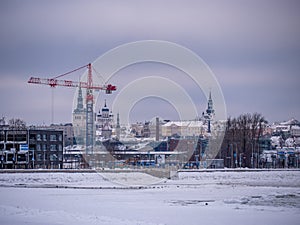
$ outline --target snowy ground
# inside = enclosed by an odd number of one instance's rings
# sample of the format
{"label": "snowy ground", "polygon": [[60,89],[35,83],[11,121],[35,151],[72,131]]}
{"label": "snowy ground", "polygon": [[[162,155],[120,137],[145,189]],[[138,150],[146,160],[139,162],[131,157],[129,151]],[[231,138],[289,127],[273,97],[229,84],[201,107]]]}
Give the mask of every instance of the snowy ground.
{"label": "snowy ground", "polygon": [[[142,186],[123,186],[116,182],[131,179],[135,180],[158,181],[154,178],[138,173],[133,174],[123,173],[113,174],[83,173],[0,173],[0,224],[42,224],[46,225],[63,224],[115,224],[126,225],[137,224],[141,225],[156,224],[231,224],[273,224],[299,224],[300,218],[300,171],[259,171],[253,172],[196,172],[180,173],[177,180],[162,180],[154,185]],[[107,178],[114,179],[111,183]]]}

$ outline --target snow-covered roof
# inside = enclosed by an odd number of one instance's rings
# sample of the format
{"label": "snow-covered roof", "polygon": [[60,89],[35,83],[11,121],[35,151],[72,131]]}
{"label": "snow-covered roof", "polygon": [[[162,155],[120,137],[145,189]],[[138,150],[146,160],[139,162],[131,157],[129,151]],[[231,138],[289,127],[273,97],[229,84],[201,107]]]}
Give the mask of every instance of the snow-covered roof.
{"label": "snow-covered roof", "polygon": [[293,130],[300,130],[300,126],[296,125],[295,125],[290,128]]}
{"label": "snow-covered roof", "polygon": [[161,126],[165,127],[174,126],[174,125],[180,127],[199,127],[204,125],[202,121],[171,121]]}
{"label": "snow-covered roof", "polygon": [[293,125],[300,125],[300,122],[297,120],[293,118],[289,120],[284,122],[281,122],[280,125],[290,125],[288,126]]}

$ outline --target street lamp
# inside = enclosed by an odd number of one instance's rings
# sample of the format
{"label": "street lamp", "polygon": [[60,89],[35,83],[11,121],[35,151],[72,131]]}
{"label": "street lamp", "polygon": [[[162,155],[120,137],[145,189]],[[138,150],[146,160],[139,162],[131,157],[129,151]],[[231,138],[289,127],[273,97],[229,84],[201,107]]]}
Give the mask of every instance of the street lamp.
{"label": "street lamp", "polygon": [[251,168],[254,168],[254,157],[253,159],[254,155],[254,147],[252,141],[251,143],[252,150],[251,159]]}
{"label": "street lamp", "polygon": [[238,166],[238,152],[237,143],[234,143],[236,147],[235,152],[235,168],[239,167]]}
{"label": "street lamp", "polygon": [[242,166],[242,157],[243,153],[240,153],[239,156],[239,165],[241,169]]}
{"label": "street lamp", "polygon": [[3,151],[2,149],[1,162],[1,168],[3,169],[4,156],[3,155]]}
{"label": "street lamp", "polygon": [[34,150],[32,152],[32,169],[36,168],[35,167],[35,163]]}
{"label": "street lamp", "polygon": [[150,151],[148,151],[148,165],[150,168],[150,161],[151,163],[150,155]]}
{"label": "street lamp", "polygon": [[233,151],[233,144],[230,144],[231,154],[231,168],[233,168],[233,162],[234,158]]}

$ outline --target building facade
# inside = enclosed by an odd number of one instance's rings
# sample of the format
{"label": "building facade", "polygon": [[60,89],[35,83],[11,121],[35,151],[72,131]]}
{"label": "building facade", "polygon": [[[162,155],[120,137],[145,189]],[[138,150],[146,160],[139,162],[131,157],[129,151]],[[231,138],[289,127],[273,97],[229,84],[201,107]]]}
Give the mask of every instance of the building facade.
{"label": "building facade", "polygon": [[[73,123],[67,123],[65,124],[52,124],[47,128],[57,130],[63,130],[64,136],[64,146],[67,146],[74,145],[76,142],[74,135]],[[45,127],[40,127],[43,128]],[[37,128],[39,128],[38,126]]]}
{"label": "building facade", "polygon": [[97,115],[96,124],[96,140],[106,139],[110,139],[112,135],[114,124],[114,117],[112,113],[107,106],[106,101],[105,102],[104,106],[101,110]]}
{"label": "building facade", "polygon": [[2,126],[0,129],[0,140],[1,168],[13,169],[24,168],[35,168],[54,169],[58,169],[63,168],[63,146],[64,148],[63,130],[45,129],[30,128],[24,129],[16,129]]}

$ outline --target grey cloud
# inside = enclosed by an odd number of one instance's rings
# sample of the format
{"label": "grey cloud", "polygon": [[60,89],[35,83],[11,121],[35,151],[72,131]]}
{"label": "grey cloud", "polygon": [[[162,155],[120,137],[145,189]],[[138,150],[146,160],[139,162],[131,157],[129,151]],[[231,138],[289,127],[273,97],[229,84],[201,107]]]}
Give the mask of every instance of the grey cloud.
{"label": "grey cloud", "polygon": [[[0,27],[1,31],[0,46],[0,72],[1,82],[8,77],[14,77],[18,81],[11,81],[10,87],[20,90],[27,97],[44,96],[46,100],[48,96],[46,89],[35,88],[19,85],[27,80],[30,75],[34,75],[47,77],[67,71],[92,61],[109,49],[124,43],[144,39],[161,39],[175,42],[184,45],[199,54],[208,64],[216,74],[224,91],[228,106],[229,112],[233,114],[242,110],[251,110],[256,106],[264,113],[271,116],[281,118],[290,111],[298,117],[300,109],[295,102],[294,96],[300,95],[296,85],[299,81],[298,74],[300,62],[300,56],[299,1],[266,1],[155,1],[100,1],[32,1],[0,1]],[[57,118],[63,121],[68,120],[69,107],[63,108],[64,102],[72,101],[71,93],[57,101]],[[30,115],[37,113],[42,120],[43,114],[47,114],[47,103],[42,101],[39,109],[36,105],[31,111],[27,108],[26,119],[33,121],[37,116]],[[197,92],[193,89],[193,85],[187,82],[183,82],[183,86],[191,89],[193,99],[197,99]],[[18,104],[6,112],[11,115],[15,112],[19,113],[27,105],[18,108]],[[7,97],[7,89],[1,84],[1,95]],[[13,93],[8,99],[16,102],[19,97]],[[8,102],[7,98],[1,97],[1,103]],[[285,111],[277,109],[283,105],[287,107]],[[292,103],[282,102],[286,99],[293,99]],[[127,82],[125,78],[118,82]],[[245,106],[245,101],[252,103]],[[63,88],[60,93],[66,93]]]}

